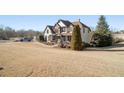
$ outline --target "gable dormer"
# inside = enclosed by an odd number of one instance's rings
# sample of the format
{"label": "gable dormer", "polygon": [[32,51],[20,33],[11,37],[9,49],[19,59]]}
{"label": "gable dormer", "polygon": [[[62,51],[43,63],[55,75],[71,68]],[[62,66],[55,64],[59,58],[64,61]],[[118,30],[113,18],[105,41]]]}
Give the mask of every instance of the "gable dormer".
{"label": "gable dormer", "polygon": [[54,28],[55,32],[59,33],[68,32],[70,31],[70,27],[73,27],[73,25],[70,21],[66,20],[60,20],[62,19],[58,20],[59,21],[55,24]]}

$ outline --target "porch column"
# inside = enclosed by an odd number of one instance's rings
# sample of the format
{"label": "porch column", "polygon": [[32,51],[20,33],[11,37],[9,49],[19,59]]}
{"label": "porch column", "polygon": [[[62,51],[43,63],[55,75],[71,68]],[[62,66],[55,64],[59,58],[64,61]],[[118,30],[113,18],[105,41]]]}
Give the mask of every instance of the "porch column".
{"label": "porch column", "polygon": [[68,41],[68,36],[66,35],[65,37],[65,41]]}

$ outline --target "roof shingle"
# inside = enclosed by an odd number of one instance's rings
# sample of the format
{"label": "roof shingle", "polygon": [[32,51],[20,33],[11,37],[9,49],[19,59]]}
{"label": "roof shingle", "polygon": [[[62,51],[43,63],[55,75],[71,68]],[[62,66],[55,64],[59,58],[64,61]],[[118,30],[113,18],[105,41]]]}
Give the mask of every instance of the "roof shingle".
{"label": "roof shingle", "polygon": [[61,21],[67,26],[73,25],[70,21],[66,20],[59,19],[61,20],[58,21]]}

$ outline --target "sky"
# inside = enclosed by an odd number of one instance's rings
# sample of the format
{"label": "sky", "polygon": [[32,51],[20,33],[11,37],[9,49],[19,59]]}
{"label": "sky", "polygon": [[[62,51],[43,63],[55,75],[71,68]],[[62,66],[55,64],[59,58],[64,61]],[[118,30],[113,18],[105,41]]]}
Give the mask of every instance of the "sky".
{"label": "sky", "polygon": [[[96,27],[98,21],[99,15],[0,15],[0,26],[8,26],[12,28],[17,30],[21,29],[25,29],[26,30],[31,29],[39,31],[43,31],[47,25],[53,25],[60,19],[67,20],[72,21],[70,22],[77,21],[78,19],[82,20],[80,21],[90,27]],[[119,30],[124,29],[124,15],[106,15],[105,18],[106,16],[106,21],[107,21],[110,27],[111,28],[115,30]]]}

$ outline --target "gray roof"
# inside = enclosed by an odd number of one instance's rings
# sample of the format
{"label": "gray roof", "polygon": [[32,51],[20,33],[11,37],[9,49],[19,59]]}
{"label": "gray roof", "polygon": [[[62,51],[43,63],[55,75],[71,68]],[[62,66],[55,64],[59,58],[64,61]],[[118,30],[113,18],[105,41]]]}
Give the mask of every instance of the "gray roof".
{"label": "gray roof", "polygon": [[66,20],[63,20],[61,19],[57,22],[61,21],[67,26],[73,25],[70,21]]}
{"label": "gray roof", "polygon": [[53,30],[53,26],[49,25],[46,26],[50,28],[50,30]]}
{"label": "gray roof", "polygon": [[44,31],[45,31],[47,27],[53,32],[51,33],[56,33],[54,31],[54,27],[55,26],[47,25]]}
{"label": "gray roof", "polygon": [[89,27],[83,23],[79,21],[72,22],[73,25],[77,25],[82,26],[87,28],[91,31],[90,27]]}

